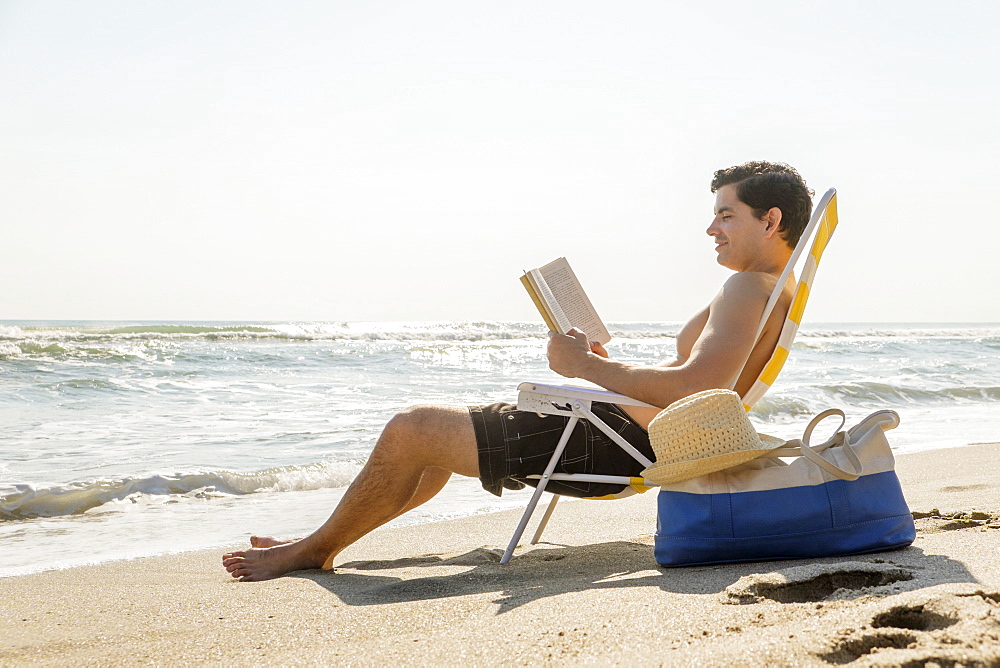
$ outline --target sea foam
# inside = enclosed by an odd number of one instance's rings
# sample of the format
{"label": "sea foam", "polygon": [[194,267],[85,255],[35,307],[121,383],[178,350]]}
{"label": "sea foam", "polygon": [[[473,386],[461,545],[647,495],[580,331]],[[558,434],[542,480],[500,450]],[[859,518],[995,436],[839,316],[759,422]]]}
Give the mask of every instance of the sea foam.
{"label": "sea foam", "polygon": [[80,514],[110,503],[126,501],[136,503],[145,497],[181,497],[208,498],[226,495],[244,495],[257,493],[298,491],[343,487],[349,484],[360,469],[360,463],[336,462],[322,462],[300,467],[289,466],[248,473],[226,471],[147,475],[142,477],[83,481],[48,487],[38,488],[29,484],[16,484],[9,488],[0,487],[0,520],[12,520]]}

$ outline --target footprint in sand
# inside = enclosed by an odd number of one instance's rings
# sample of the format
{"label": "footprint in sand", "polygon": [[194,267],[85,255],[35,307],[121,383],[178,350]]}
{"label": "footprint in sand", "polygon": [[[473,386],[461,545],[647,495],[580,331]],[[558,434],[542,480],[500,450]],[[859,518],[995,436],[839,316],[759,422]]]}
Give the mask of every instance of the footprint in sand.
{"label": "footprint in sand", "polygon": [[1000,631],[1000,594],[979,592],[971,594],[946,594],[924,597],[903,605],[892,605],[871,617],[869,623],[856,630],[840,631],[827,652],[817,654],[817,658],[832,664],[847,664],[861,660],[859,664],[914,666],[1000,665],[1000,649],[994,641]]}
{"label": "footprint in sand", "polygon": [[915,645],[918,637],[913,633],[897,631],[878,631],[858,634],[838,640],[831,651],[817,655],[824,661],[835,664],[844,664],[853,662],[865,656],[886,648],[905,649]]}
{"label": "footprint in sand", "polygon": [[766,600],[787,603],[816,602],[825,600],[837,591],[843,595],[869,593],[871,589],[913,579],[914,575],[911,571],[889,564],[855,561],[832,564],[815,564],[785,569],[775,572],[745,576],[725,589],[723,602],[733,604],[751,604]]}
{"label": "footprint in sand", "polygon": [[912,513],[919,533],[925,534],[940,533],[940,532],[975,528],[980,529],[1000,529],[1000,516],[980,511],[966,512],[943,513],[936,508],[926,512],[916,511]]}

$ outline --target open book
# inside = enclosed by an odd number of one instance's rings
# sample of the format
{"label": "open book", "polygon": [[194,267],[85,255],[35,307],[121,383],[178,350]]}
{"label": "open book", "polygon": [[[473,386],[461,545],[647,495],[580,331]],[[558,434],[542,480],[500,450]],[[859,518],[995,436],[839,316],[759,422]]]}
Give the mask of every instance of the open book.
{"label": "open book", "polygon": [[539,268],[525,272],[521,280],[550,330],[564,334],[574,327],[586,333],[589,340],[603,345],[612,338],[590,301],[566,259],[560,258]]}

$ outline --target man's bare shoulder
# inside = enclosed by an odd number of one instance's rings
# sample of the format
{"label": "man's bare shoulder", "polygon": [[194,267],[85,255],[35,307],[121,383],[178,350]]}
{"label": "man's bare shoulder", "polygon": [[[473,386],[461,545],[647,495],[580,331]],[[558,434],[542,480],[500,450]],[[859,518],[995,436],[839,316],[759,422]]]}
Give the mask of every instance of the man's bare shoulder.
{"label": "man's bare shoulder", "polygon": [[777,281],[776,277],[765,272],[737,272],[727,279],[723,286],[720,296],[726,298],[731,298],[744,300],[749,299],[767,298],[772,292]]}

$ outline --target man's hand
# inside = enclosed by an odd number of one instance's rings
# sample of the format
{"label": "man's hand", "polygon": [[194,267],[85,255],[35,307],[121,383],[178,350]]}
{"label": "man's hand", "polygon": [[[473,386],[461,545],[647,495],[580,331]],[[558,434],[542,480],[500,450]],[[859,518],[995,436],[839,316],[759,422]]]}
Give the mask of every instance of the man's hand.
{"label": "man's hand", "polygon": [[585,369],[593,360],[593,355],[607,358],[608,354],[601,344],[589,342],[585,333],[573,327],[566,335],[549,332],[550,339],[547,352],[550,369],[566,377],[585,377]]}

